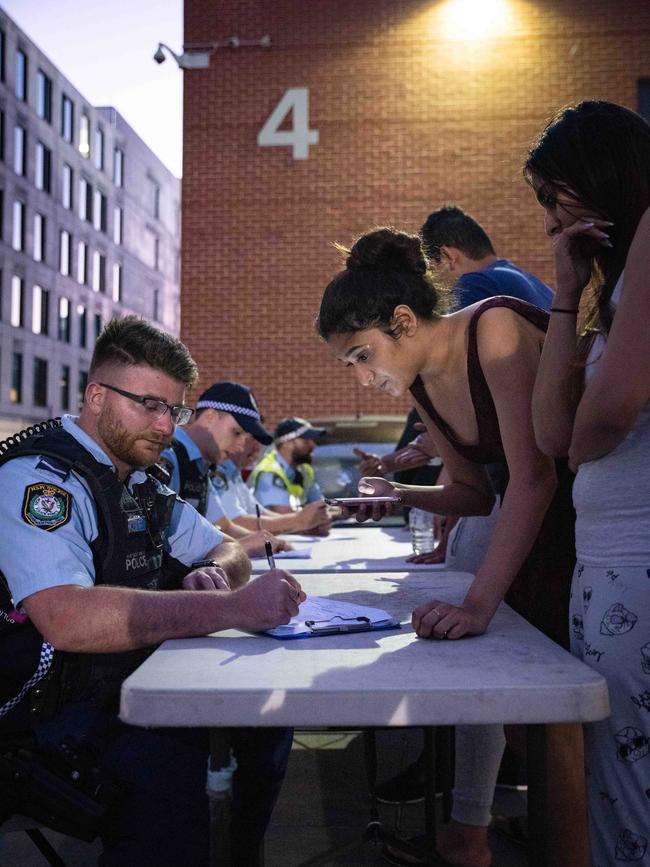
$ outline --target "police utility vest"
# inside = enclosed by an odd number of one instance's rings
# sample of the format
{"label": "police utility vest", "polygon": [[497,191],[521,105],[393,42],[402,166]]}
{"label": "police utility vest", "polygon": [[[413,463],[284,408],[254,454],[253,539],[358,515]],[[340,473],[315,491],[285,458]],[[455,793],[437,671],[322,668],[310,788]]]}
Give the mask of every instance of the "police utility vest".
{"label": "police utility vest", "polygon": [[253,488],[256,484],[260,474],[271,473],[281,479],[289,494],[292,507],[297,508],[304,504],[305,495],[314,483],[315,476],[313,468],[310,464],[300,464],[296,469],[296,476],[293,481],[289,480],[287,473],[279,461],[277,450],[272,450],[263,456],[256,466],[251,474]]}
{"label": "police utility vest", "polygon": [[190,459],[186,448],[180,441],[174,438],[171,444],[178,462],[180,484],[178,495],[189,503],[202,515],[206,516],[209,488],[209,475],[201,473],[196,462]]}
{"label": "police utility vest", "polygon": [[[98,535],[90,544],[95,572],[95,584],[153,590],[179,589],[188,567],[171,557],[164,549],[176,495],[150,477],[130,492],[111,467],[98,461],[54,420],[34,427],[0,444],[0,465],[20,457],[38,455],[56,472],[68,474],[73,471],[87,483],[97,508]],[[30,710],[42,719],[52,716],[67,702],[85,700],[107,707],[116,704],[121,683],[155,648],[150,647],[121,653],[82,654],[54,651],[49,673],[29,691]],[[16,618],[6,583],[0,574],[0,656],[12,663],[7,674],[0,660],[1,689],[0,706],[10,697],[17,695],[39,665],[43,664],[42,648],[49,647],[34,625],[24,616]],[[26,720],[25,708],[21,707],[20,716]]]}

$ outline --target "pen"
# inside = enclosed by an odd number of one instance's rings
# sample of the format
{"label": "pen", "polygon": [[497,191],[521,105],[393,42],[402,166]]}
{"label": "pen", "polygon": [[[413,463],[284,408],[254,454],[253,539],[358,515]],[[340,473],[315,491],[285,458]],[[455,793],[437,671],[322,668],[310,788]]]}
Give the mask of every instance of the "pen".
{"label": "pen", "polygon": [[276,567],[273,554],[272,544],[270,540],[265,541],[265,550],[268,563],[271,569],[275,569]]}
{"label": "pen", "polygon": [[262,531],[261,515],[260,510],[259,504],[256,503],[257,525],[258,531]]}

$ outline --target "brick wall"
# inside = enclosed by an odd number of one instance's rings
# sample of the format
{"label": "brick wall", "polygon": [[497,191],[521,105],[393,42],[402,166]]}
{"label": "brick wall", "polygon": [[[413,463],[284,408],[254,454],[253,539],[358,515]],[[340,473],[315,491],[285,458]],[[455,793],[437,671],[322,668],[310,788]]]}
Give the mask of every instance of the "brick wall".
{"label": "brick wall", "polygon": [[[389,224],[416,232],[429,212],[447,201],[457,203],[477,217],[491,235],[497,251],[552,282],[551,258],[539,208],[520,174],[527,145],[558,106],[587,97],[604,98],[637,108],[637,80],[650,76],[650,4],[644,0],[503,0],[511,21],[491,38],[466,39],[467,28],[449,21],[452,3],[423,0],[185,0],[185,44],[271,35],[272,48],[218,49],[207,70],[185,72],[182,258],[182,334],[200,366],[203,386],[219,378],[233,377],[253,386],[271,423],[284,414],[396,413],[407,405],[358,387],[314,335],[313,322],[324,286],[340,266],[330,241],[348,241],[374,225]],[[293,160],[290,147],[258,147],[257,134],[276,104],[289,87],[309,87],[311,126],[321,138],[306,160]]]}

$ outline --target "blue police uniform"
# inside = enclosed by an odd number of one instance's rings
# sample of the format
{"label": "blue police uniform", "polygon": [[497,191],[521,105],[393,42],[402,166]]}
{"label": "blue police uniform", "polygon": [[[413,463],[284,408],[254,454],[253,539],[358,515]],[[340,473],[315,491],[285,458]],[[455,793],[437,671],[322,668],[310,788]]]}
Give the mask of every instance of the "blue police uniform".
{"label": "blue police uniform", "polygon": [[237,489],[237,477],[241,478],[238,469],[232,461],[226,461],[219,464],[216,472],[211,476],[212,483],[217,492],[226,513],[231,520],[235,520],[238,517],[251,513],[245,510],[241,504]]}
{"label": "blue police uniform", "polygon": [[[261,504],[269,508],[276,506],[292,506],[289,492],[279,476],[269,472],[262,472],[256,479],[254,494]],[[323,494],[316,480],[305,492],[304,504],[322,500]],[[277,461],[285,473],[290,482],[294,481],[298,474],[297,469],[288,464],[281,455],[277,452]]]}
{"label": "blue police uniform", "polygon": [[[210,733],[204,729],[141,729],[123,724],[112,710],[93,700],[71,700],[47,721],[33,722],[31,728],[40,748],[55,746],[71,738],[84,738],[95,745],[102,779],[117,785],[121,791],[102,828],[104,851],[98,862],[101,867],[155,867],[177,867],[180,863],[206,867],[209,862],[209,816],[205,785]],[[92,587],[95,575],[91,545],[98,535],[97,509],[86,480],[39,455],[14,458],[0,467],[3,496],[0,500],[0,569],[6,578],[14,604],[19,607],[23,599],[41,590],[66,585]],[[284,730],[242,730],[232,731],[232,742],[239,765],[233,781],[233,864],[252,863],[281,786],[291,742],[291,733]],[[164,545],[170,555],[185,566],[205,558],[223,539],[222,533],[188,504],[178,500],[174,503]],[[62,428],[101,464],[112,466],[107,454],[75,422],[73,417],[65,416]],[[129,490],[147,477],[138,469],[131,474],[126,486]]]}
{"label": "blue police uniform", "polygon": [[229,459],[220,464],[222,467],[234,489],[235,494],[240,507],[245,515],[254,515],[256,512],[256,507],[261,504],[256,499],[251,489],[244,480],[237,466]]}
{"label": "blue police uniform", "polygon": [[[194,463],[199,475],[203,477],[210,475],[211,465],[203,457],[198,446],[185,430],[177,427],[173,436],[185,448],[189,460]],[[204,515],[208,521],[213,523],[217,522],[227,515],[217,491],[212,484],[208,485],[206,505]],[[164,450],[161,456],[162,462],[171,472],[171,477],[168,485],[179,494],[181,488],[179,461],[174,449],[170,447]],[[189,500],[188,501],[195,509],[198,504]]]}

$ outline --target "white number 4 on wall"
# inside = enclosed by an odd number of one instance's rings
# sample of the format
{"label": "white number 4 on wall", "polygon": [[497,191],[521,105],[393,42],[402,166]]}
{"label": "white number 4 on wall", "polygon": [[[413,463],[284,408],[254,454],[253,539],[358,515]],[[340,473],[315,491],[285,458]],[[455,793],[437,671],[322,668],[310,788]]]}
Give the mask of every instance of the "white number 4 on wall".
{"label": "white number 4 on wall", "polygon": [[[317,130],[309,129],[309,88],[290,88],[285,93],[268,118],[258,135],[257,142],[260,147],[277,146],[293,146],[293,160],[303,160],[308,158],[308,150],[310,145],[316,145],[319,140],[319,134]],[[280,126],[292,111],[292,129],[280,130]]]}

